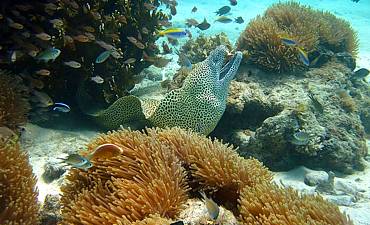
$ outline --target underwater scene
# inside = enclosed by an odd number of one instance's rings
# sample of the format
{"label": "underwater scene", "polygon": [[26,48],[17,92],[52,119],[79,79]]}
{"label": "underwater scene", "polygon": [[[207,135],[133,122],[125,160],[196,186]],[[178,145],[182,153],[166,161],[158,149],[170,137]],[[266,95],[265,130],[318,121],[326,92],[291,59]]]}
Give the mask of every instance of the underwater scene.
{"label": "underwater scene", "polygon": [[299,1],[247,0],[0,0],[0,225],[322,225],[370,225],[370,0],[305,0]]}

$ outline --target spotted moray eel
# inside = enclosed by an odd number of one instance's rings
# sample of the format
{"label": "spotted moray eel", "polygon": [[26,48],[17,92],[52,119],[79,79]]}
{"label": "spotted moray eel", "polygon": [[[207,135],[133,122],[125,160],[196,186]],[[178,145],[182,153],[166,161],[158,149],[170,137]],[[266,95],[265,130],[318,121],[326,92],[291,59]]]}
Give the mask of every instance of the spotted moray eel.
{"label": "spotted moray eel", "polygon": [[225,58],[228,51],[226,47],[222,45],[214,49],[206,59],[195,67],[186,78],[182,87],[171,91],[160,101],[146,101],[134,96],[127,96],[119,99],[106,109],[92,115],[97,123],[109,129],[115,129],[124,124],[139,120],[147,120],[151,125],[159,127],[172,127],[176,126],[187,129],[191,129],[195,131],[206,135],[213,131],[225,110],[229,86],[239,67],[242,57],[242,52],[236,52],[232,58],[224,65]]}

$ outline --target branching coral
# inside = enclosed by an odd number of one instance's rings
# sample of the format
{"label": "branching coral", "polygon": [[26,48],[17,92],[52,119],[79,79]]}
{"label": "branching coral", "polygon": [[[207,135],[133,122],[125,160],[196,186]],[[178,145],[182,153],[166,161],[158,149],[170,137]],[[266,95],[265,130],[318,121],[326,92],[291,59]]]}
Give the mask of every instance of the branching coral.
{"label": "branching coral", "polygon": [[[133,77],[146,67],[153,63],[153,58],[159,51],[154,42],[158,38],[154,34],[156,30],[161,29],[161,22],[168,20],[167,16],[156,8],[162,3],[158,0],[147,0],[129,1],[115,0],[99,1],[83,0],[79,1],[69,0],[57,0],[52,2],[36,1],[32,4],[25,0],[15,2],[7,1],[1,1],[0,38],[1,49],[0,54],[1,62],[6,68],[15,71],[19,68],[28,72],[27,79],[32,81],[37,80],[37,88],[42,89],[55,98],[66,98],[72,102],[79,85],[83,82],[87,83],[88,89],[94,94],[95,100],[101,104],[108,104],[120,97],[127,95],[128,91],[133,87],[136,81]],[[61,51],[60,56],[47,62],[41,62],[38,58],[43,52],[53,46]],[[103,52],[111,49],[110,57],[102,63],[95,63],[96,58]],[[97,76],[103,77],[104,82],[100,84],[95,83],[91,78]],[[45,76],[40,75],[40,70],[49,71]],[[9,51],[12,57],[7,56]]]}
{"label": "branching coral", "polygon": [[20,148],[19,144],[12,141],[6,140],[0,138],[0,217],[0,224],[9,225],[35,225],[38,221],[37,217],[38,213],[37,192],[35,185],[36,185],[36,178],[32,173],[32,169],[28,161],[28,156]]}
{"label": "branching coral", "polygon": [[263,16],[258,16],[253,20],[249,24],[238,40],[237,46],[239,50],[244,50],[249,53],[251,62],[266,70],[276,72],[289,72],[304,69],[303,64],[299,59],[297,48],[285,45],[281,42],[281,37],[286,37],[295,40],[298,46],[308,53],[309,58],[312,60],[319,55],[327,51],[338,52],[347,52],[356,57],[358,49],[358,43],[357,36],[349,24],[349,23],[336,17],[332,13],[314,10],[309,7],[303,6],[296,2],[287,2],[285,3],[277,3],[268,8]]}
{"label": "branching coral", "polygon": [[225,33],[221,33],[216,35],[208,37],[202,34],[199,37],[195,39],[189,39],[182,47],[180,52],[188,57],[192,64],[195,64],[204,60],[208,57],[209,53],[218,46],[221,45],[225,45],[230,51],[232,48],[232,46],[226,34]]}
{"label": "branching coral", "polygon": [[248,225],[273,224],[280,225],[303,224],[321,225],[325,224],[338,225],[351,225],[353,224],[351,220],[340,212],[337,206],[324,200],[321,196],[306,195],[300,196],[297,191],[290,188],[285,189],[269,183],[261,183],[252,187],[247,187],[242,190],[239,201],[240,217],[242,224]]}
{"label": "branching coral", "polygon": [[27,115],[30,109],[28,98],[28,92],[26,87],[22,83],[21,79],[17,76],[13,75],[6,71],[0,69],[0,126],[6,126],[11,129],[16,130],[18,125],[24,124],[27,120]]}

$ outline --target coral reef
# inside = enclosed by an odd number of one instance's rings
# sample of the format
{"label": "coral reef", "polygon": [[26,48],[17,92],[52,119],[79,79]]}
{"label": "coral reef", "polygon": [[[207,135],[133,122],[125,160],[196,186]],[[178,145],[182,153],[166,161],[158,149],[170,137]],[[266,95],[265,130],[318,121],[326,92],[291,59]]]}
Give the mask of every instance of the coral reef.
{"label": "coral reef", "polygon": [[[226,110],[218,125],[212,135],[239,146],[240,153],[244,156],[253,156],[261,161],[272,170],[288,170],[300,165],[328,170],[335,170],[346,173],[352,173],[356,170],[364,169],[363,158],[367,153],[364,129],[358,116],[359,112],[355,110],[356,102],[365,102],[365,94],[358,92],[357,88],[347,80],[351,71],[347,67],[338,63],[332,62],[326,64],[320,68],[314,68],[304,74],[302,78],[298,79],[296,74],[286,74],[278,79],[270,80],[268,74],[261,73],[249,75],[250,71],[248,68],[242,68],[240,73],[237,77],[237,81],[233,81],[230,86],[230,93]],[[298,143],[293,142],[294,135],[302,131],[307,137],[306,143]],[[345,99],[339,95],[343,91],[349,100]]]}
{"label": "coral reef", "polygon": [[251,187],[247,187],[241,191],[239,203],[242,224],[279,224],[283,225],[294,224],[330,224],[353,225],[351,220],[340,212],[337,206],[324,200],[321,196],[307,195],[300,196],[297,191],[296,191],[291,188],[284,189],[272,184],[262,183]]}
{"label": "coral reef", "polygon": [[18,129],[18,126],[24,124],[27,120],[27,115],[30,109],[30,106],[28,100],[29,95],[28,90],[22,83],[21,78],[12,74],[8,71],[0,70],[0,126],[5,126],[15,131]]}
{"label": "coral reef", "polygon": [[[94,166],[87,171],[72,169],[67,177],[68,182],[62,187],[62,224],[90,224],[94,223],[105,224],[167,224],[178,219],[185,220],[186,216],[178,214],[185,208],[185,203],[189,204],[188,199],[192,196],[198,196],[197,191],[204,190],[211,193],[213,199],[227,208],[237,215],[244,224],[251,222],[257,224],[261,220],[271,221],[284,215],[296,215],[288,218],[294,221],[309,221],[315,224],[324,221],[328,224],[352,224],[350,220],[340,213],[337,206],[327,202],[318,196],[300,196],[293,190],[280,188],[271,183],[272,174],[255,159],[245,159],[239,156],[232,146],[228,146],[217,140],[212,140],[191,131],[187,131],[177,128],[166,129],[147,129],[143,132],[126,130],[115,131],[102,135],[90,143],[82,154],[88,154],[99,145],[107,143],[114,143],[123,149],[123,154],[110,158],[97,158],[92,161]],[[231,212],[221,208],[222,214],[229,213],[228,218],[232,218]]]}
{"label": "coral reef", "polygon": [[240,36],[237,43],[237,50],[248,52],[249,57],[245,59],[263,69],[269,71],[281,73],[303,70],[306,66],[299,60],[299,52],[298,48],[283,44],[281,37],[287,37],[295,41],[299,47],[307,53],[310,60],[317,62],[324,59],[330,53],[331,55],[338,54],[345,52],[350,54],[355,58],[358,51],[358,41],[356,33],[354,32],[349,23],[337,17],[330,13],[311,9],[296,2],[290,1],[291,2],[279,3],[274,4],[268,8],[263,16],[258,16],[249,23],[245,30]]}
{"label": "coral reef", "polygon": [[212,50],[216,48],[217,46],[221,45],[225,45],[228,49],[230,52],[232,49],[232,45],[229,40],[226,34],[222,32],[222,33],[212,36],[206,36],[202,34],[198,37],[195,39],[190,39],[181,47],[180,54],[184,54],[188,57],[192,64],[195,64],[201,62],[207,58]]}
{"label": "coral reef", "polygon": [[[168,20],[166,15],[157,9],[162,1],[156,0],[123,1],[119,0],[97,1],[85,0],[81,1],[67,0],[59,0],[48,3],[44,1],[36,1],[32,4],[23,0],[16,3],[7,0],[1,2],[1,12],[0,47],[1,64],[6,68],[15,72],[23,72],[32,87],[46,92],[53,98],[73,105],[77,88],[84,82],[91,95],[93,93],[97,105],[107,106],[120,97],[125,96],[137,81],[133,76],[153,63],[153,58],[159,51],[154,42],[159,36],[154,35],[155,31],[161,29],[161,23]],[[60,53],[53,55],[45,54],[52,48]],[[93,78],[98,76],[103,79],[103,83],[96,83]],[[99,61],[97,57],[104,52],[107,57]],[[23,71],[18,71],[21,67]]]}
{"label": "coral reef", "polygon": [[[232,147],[228,147],[217,140],[213,141],[189,131],[185,131],[178,128],[166,129],[146,129],[146,134],[136,131],[123,130],[102,135],[88,145],[87,154],[98,146],[105,143],[113,143],[123,148],[123,154],[113,158],[92,160],[94,167],[87,172],[73,169],[67,177],[68,182],[62,189],[62,210],[63,224],[99,223],[106,224],[120,223],[124,224],[144,219],[151,214],[157,214],[162,217],[175,218],[188,198],[189,184],[195,191],[200,188],[214,191],[220,198],[225,194],[224,199],[229,199],[230,190],[235,196],[233,203],[236,207],[237,192],[243,187],[265,181],[271,181],[271,175],[257,160],[240,158]],[[210,164],[208,159],[213,159]]]}
{"label": "coral reef", "polygon": [[0,138],[0,195],[0,224],[27,225],[35,225],[38,221],[38,212],[39,208],[37,200],[36,179],[32,173],[32,169],[29,163],[27,154],[21,150],[19,144],[12,140],[7,140]]}

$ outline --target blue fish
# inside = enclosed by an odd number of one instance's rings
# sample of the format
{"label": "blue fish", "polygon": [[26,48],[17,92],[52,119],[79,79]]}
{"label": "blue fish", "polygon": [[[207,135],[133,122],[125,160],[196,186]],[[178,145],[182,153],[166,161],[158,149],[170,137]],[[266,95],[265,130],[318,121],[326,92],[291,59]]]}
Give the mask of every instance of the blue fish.
{"label": "blue fish", "polygon": [[57,111],[61,112],[66,113],[70,112],[71,109],[70,108],[67,104],[61,103],[55,103],[53,109],[53,111]]}
{"label": "blue fish", "polygon": [[102,63],[104,62],[108,59],[111,54],[112,50],[107,50],[98,55],[95,61],[95,63]]}
{"label": "blue fish", "polygon": [[61,52],[62,51],[56,48],[50,48],[44,51],[43,51],[36,56],[36,60],[41,61],[47,62],[51,60],[54,61],[60,54]]}
{"label": "blue fish", "polygon": [[290,46],[294,46],[298,45],[297,41],[294,40],[290,38],[286,37],[280,37],[281,40],[283,44]]}
{"label": "blue fish", "polygon": [[160,37],[161,36],[166,36],[173,39],[183,38],[188,36],[189,35],[189,31],[181,29],[182,28],[169,28],[167,29],[159,32]]}
{"label": "blue fish", "polygon": [[297,48],[297,49],[299,53],[299,58],[302,63],[307,66],[311,65],[310,64],[309,59],[307,54],[302,48],[298,47]]}

